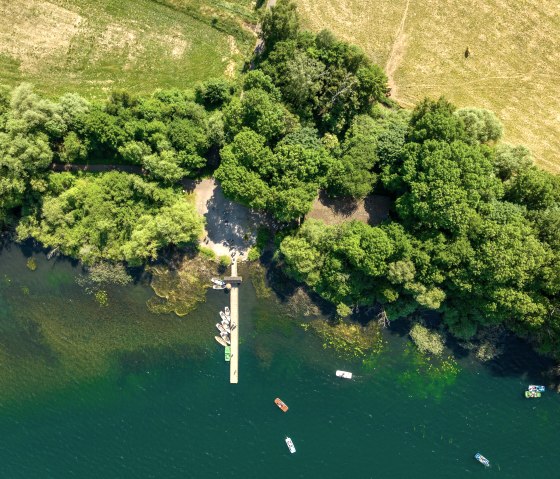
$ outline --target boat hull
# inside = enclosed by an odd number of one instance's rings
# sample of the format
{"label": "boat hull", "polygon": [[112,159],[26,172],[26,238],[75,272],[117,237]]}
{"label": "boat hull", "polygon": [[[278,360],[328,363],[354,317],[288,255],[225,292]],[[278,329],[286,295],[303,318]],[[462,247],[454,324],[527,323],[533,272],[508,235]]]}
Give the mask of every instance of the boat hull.
{"label": "boat hull", "polygon": [[529,385],[528,388],[529,391],[544,392],[545,392],[546,389],[545,386],[539,385]]}
{"label": "boat hull", "polygon": [[227,346],[227,344],[222,337],[218,336],[214,336],[215,340],[221,345],[225,347]]}
{"label": "boat hull", "polygon": [[350,372],[339,370],[336,371],[336,376],[339,377],[347,379],[352,379],[353,374]]}
{"label": "boat hull", "polygon": [[281,399],[277,398],[274,401],[277,406],[284,412],[287,412],[289,408],[288,407]]}
{"label": "boat hull", "polygon": [[288,436],[287,438],[286,436],[285,441],[289,449],[292,454],[296,452],[296,450],[292,440]]}
{"label": "boat hull", "polygon": [[487,459],[479,453],[476,453],[474,457],[478,461],[486,467],[490,467],[490,463],[488,459]]}
{"label": "boat hull", "polygon": [[230,321],[230,319],[225,315],[223,311],[220,311],[220,317],[223,322],[229,323]]}
{"label": "boat hull", "polygon": [[541,392],[535,391],[525,391],[525,397],[528,398],[540,398],[541,396]]}
{"label": "boat hull", "polygon": [[226,362],[229,362],[231,358],[231,347],[226,345],[224,351],[224,358]]}

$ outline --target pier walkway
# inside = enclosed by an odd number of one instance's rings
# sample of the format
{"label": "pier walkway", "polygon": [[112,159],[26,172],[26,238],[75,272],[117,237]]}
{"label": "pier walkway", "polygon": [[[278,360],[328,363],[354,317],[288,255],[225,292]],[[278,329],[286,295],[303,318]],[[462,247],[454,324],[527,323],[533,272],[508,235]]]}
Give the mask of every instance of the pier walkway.
{"label": "pier walkway", "polygon": [[[238,307],[239,301],[239,287],[240,281],[233,281],[228,284],[231,284],[230,297],[230,305],[231,327],[232,327],[230,335],[231,347],[230,372],[230,383],[234,384],[238,384],[238,369],[239,347],[239,311]],[[237,278],[237,258],[234,258],[231,267],[231,275],[233,278]]]}

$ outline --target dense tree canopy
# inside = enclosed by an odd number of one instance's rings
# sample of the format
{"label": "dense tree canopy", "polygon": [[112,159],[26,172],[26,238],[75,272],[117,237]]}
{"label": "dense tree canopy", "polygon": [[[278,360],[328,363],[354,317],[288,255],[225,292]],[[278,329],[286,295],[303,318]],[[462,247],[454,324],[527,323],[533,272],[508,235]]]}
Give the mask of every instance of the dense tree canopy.
{"label": "dense tree canopy", "polygon": [[196,212],[192,201],[175,191],[144,180],[137,176],[124,173],[110,172],[98,176],[86,175],[77,176],[69,173],[50,173],[41,201],[24,216],[17,229],[19,239],[32,237],[50,248],[55,248],[64,254],[78,258],[88,265],[102,260],[125,261],[134,266],[148,259],[155,259],[159,250],[169,245],[180,245],[196,242],[202,231],[202,219]]}

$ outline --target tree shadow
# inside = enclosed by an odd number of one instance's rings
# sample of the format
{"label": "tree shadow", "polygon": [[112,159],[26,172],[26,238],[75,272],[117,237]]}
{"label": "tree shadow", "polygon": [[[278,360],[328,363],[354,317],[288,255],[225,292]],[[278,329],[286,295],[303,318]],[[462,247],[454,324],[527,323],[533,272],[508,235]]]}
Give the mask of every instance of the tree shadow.
{"label": "tree shadow", "polygon": [[393,205],[393,201],[390,197],[381,195],[370,195],[365,198],[364,203],[364,208],[369,216],[368,224],[372,225],[376,225],[381,223],[389,218],[390,212]]}

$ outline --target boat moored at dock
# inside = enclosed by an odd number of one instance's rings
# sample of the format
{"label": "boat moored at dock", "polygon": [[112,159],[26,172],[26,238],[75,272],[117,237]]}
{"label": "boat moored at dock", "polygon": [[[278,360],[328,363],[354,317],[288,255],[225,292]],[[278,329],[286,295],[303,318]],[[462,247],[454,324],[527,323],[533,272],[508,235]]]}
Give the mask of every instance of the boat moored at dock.
{"label": "boat moored at dock", "polygon": [[231,346],[226,345],[224,351],[224,358],[226,362],[229,362],[231,358]]}
{"label": "boat moored at dock", "polygon": [[228,346],[225,340],[220,336],[214,336],[215,340],[221,345],[225,347],[227,347]]}
{"label": "boat moored at dock", "polygon": [[286,437],[285,440],[286,443],[289,449],[292,454],[296,452],[296,450],[293,442],[290,437]]}
{"label": "boat moored at dock", "polygon": [[284,412],[287,412],[289,408],[288,407],[281,399],[277,398],[274,401],[277,406]]}
{"label": "boat moored at dock", "polygon": [[220,311],[220,317],[223,323],[224,322],[229,323],[230,321],[229,317],[227,317],[223,311]]}
{"label": "boat moored at dock", "polygon": [[226,283],[218,278],[211,278],[211,282],[215,285],[223,287],[225,287]]}

